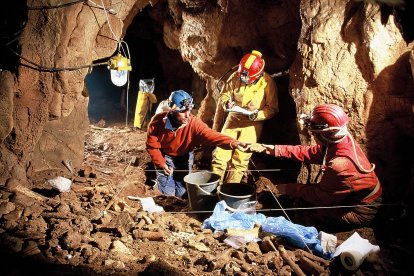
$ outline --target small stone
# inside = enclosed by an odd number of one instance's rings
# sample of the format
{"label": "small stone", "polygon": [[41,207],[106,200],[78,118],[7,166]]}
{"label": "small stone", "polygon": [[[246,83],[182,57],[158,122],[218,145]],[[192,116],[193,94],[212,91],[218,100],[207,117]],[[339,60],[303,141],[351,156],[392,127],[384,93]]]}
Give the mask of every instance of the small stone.
{"label": "small stone", "polygon": [[250,252],[260,255],[262,255],[262,250],[261,252],[260,248],[258,244],[254,242],[249,242],[251,243],[247,243],[246,248],[247,251]]}
{"label": "small stone", "polygon": [[7,214],[13,211],[14,209],[15,211],[15,205],[11,202],[5,202],[5,203],[3,202],[0,206],[0,216]]}
{"label": "small stone", "polygon": [[144,258],[145,263],[150,263],[156,261],[156,259],[157,259],[155,255],[151,254],[152,255],[146,255]]}

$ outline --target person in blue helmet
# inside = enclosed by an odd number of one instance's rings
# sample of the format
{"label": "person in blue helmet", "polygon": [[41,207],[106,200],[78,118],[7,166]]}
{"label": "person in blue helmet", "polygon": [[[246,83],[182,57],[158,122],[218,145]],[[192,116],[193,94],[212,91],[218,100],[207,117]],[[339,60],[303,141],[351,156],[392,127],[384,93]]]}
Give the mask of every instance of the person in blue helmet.
{"label": "person in blue helmet", "polygon": [[159,113],[153,116],[148,126],[146,144],[146,149],[149,154],[156,169],[158,189],[165,195],[174,195],[178,197],[182,197],[186,194],[186,190],[183,180],[184,176],[191,172],[193,163],[193,150],[197,147],[212,147],[217,146],[226,149],[237,149],[242,151],[247,150],[249,144],[240,142],[235,139],[213,130],[198,118],[190,113],[194,106],[193,99],[184,89],[172,92],[168,100],[170,109],[169,111]]}

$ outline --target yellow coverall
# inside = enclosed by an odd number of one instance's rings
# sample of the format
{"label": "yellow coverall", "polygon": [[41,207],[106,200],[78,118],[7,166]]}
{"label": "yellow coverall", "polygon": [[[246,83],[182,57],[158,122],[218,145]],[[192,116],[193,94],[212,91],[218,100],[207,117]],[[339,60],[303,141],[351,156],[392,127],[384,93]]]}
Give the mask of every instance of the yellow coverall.
{"label": "yellow coverall", "polygon": [[[261,134],[263,125],[263,121],[272,118],[278,111],[277,88],[273,79],[266,73],[255,83],[248,85],[241,82],[239,77],[235,71],[230,77],[221,91],[219,101],[226,110],[226,104],[229,100],[234,102],[234,104],[247,109],[253,107],[258,110],[257,116],[254,120],[250,120],[248,116],[242,114],[231,112],[229,113],[222,129],[221,133],[229,136],[243,142],[256,143]],[[249,160],[252,154],[236,150],[226,150],[218,147],[213,151],[212,167],[212,171],[221,176],[222,183],[240,183],[244,172],[248,167]],[[228,173],[225,179],[225,176],[229,161],[231,161]]]}
{"label": "yellow coverall", "polygon": [[145,92],[143,91],[139,91],[138,94],[135,112],[134,121],[134,127],[141,128],[142,128],[146,120],[150,119],[149,118],[148,116],[151,111],[152,104],[156,103],[158,101],[157,100],[156,96],[152,93]]}

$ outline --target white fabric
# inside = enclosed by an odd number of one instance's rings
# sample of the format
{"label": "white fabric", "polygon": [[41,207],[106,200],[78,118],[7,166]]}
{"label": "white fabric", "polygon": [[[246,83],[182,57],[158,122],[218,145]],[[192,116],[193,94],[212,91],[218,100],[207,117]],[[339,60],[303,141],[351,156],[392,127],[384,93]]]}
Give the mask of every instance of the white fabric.
{"label": "white fabric", "polygon": [[164,100],[160,102],[155,112],[155,114],[160,114],[158,113],[169,111],[170,109],[169,104],[168,106],[169,102],[168,100]]}

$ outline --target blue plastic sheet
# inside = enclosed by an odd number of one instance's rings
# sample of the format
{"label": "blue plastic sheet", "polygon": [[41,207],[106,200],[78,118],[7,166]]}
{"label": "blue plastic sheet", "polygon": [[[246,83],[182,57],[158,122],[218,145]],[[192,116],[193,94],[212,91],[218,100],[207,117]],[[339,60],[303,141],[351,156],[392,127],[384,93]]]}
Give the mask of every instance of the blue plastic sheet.
{"label": "blue plastic sheet", "polygon": [[232,213],[226,210],[226,204],[223,200],[216,204],[213,214],[203,222],[203,228],[209,228],[218,231],[224,231],[224,229],[246,229],[244,230],[252,229],[256,223],[261,225],[262,231],[272,233],[279,237],[283,237],[294,246],[300,248],[305,248],[306,246],[316,254],[329,259],[333,255],[329,253],[323,254],[320,240],[318,238],[318,230],[314,227],[307,227],[297,224],[292,223],[281,216],[277,217],[267,217],[262,214],[249,214],[239,211]]}
{"label": "blue plastic sheet", "polygon": [[300,248],[305,248],[306,246],[310,249],[315,253],[321,256],[329,258],[331,254],[324,255],[323,252],[320,240],[318,238],[318,230],[314,227],[306,227],[302,225],[296,224],[293,223],[281,216],[277,217],[268,217],[262,225],[262,231],[269,232],[275,234],[276,236],[283,237],[290,243],[294,246]]}
{"label": "blue plastic sheet", "polygon": [[226,211],[226,204],[224,201],[220,201],[215,206],[213,214],[207,219],[203,223],[203,228],[206,229],[206,228],[213,229],[217,231],[223,231],[228,228],[233,229],[241,229],[245,230],[252,229],[256,223],[261,225],[265,222],[266,218],[263,214],[248,214],[241,211],[237,211],[233,213]]}

